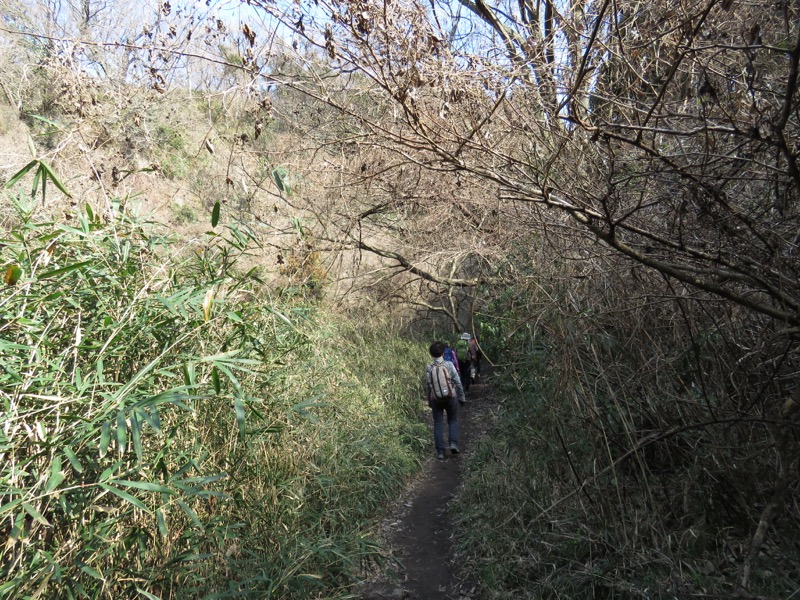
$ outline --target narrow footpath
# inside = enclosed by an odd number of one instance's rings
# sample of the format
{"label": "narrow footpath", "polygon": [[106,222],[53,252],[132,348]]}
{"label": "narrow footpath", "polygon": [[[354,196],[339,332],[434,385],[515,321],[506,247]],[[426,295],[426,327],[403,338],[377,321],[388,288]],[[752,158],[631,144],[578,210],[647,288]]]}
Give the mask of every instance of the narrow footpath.
{"label": "narrow footpath", "polygon": [[[397,571],[377,574],[373,581],[361,592],[361,600],[470,600],[476,597],[476,587],[459,567],[460,563],[453,540],[451,501],[459,493],[463,478],[463,465],[470,455],[475,443],[487,429],[489,412],[497,404],[490,384],[481,382],[472,385],[467,396],[467,405],[459,409],[459,442],[460,454],[455,455],[448,452],[444,461],[435,460],[431,428],[430,458],[426,461],[418,478],[411,483],[382,525],[382,536],[392,557],[399,563],[399,567],[387,564],[388,570]],[[428,412],[428,425],[432,428],[432,420]]]}

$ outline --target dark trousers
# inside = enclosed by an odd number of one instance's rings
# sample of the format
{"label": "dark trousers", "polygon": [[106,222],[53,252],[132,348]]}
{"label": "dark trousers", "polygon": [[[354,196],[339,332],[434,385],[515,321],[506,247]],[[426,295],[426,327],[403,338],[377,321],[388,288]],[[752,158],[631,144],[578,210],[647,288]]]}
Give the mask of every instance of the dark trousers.
{"label": "dark trousers", "polygon": [[459,364],[459,373],[463,388],[466,393],[469,389],[470,385],[470,360],[464,361],[458,358]]}

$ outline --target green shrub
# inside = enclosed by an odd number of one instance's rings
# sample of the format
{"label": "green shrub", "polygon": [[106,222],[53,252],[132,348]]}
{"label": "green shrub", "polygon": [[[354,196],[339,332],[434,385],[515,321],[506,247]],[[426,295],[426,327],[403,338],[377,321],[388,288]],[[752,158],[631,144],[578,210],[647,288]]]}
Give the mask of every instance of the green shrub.
{"label": "green shrub", "polygon": [[155,135],[157,145],[164,150],[181,151],[185,150],[186,144],[182,133],[177,129],[169,125],[161,124],[156,129]]}
{"label": "green shrub", "polygon": [[192,206],[185,204],[173,205],[173,210],[175,223],[179,225],[194,223],[198,221],[198,215],[196,210]]}
{"label": "green shrub", "polygon": [[[300,303],[275,301],[260,281],[237,271],[239,258],[258,249],[256,237],[243,227],[208,234],[204,247],[184,252],[150,226],[133,221],[126,213],[107,225],[87,209],[71,225],[38,221],[18,203],[18,224],[1,240],[0,259],[9,282],[0,301],[0,399],[4,418],[0,430],[0,531],[7,542],[0,551],[0,598],[20,598],[42,594],[49,598],[332,597],[345,593],[360,565],[381,557],[370,535],[373,520],[408,475],[416,470],[426,431],[418,422],[416,345],[337,322]],[[389,347],[396,358],[377,367],[374,360]]]}

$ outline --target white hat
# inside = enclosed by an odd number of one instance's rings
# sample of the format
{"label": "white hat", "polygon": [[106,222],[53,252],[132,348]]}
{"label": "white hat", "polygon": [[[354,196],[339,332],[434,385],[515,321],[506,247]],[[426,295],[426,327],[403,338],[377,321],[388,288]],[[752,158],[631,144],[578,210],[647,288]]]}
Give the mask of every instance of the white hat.
{"label": "white hat", "polygon": [[470,340],[472,336],[471,335],[471,334],[466,332],[461,335],[460,339],[466,340]]}

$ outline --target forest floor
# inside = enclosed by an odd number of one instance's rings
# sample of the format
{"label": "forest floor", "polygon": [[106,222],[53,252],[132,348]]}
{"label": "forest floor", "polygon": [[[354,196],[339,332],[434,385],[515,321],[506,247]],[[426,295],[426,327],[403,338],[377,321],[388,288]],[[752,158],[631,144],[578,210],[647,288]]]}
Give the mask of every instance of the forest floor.
{"label": "forest floor", "polygon": [[431,441],[430,457],[423,466],[420,475],[412,481],[391,509],[381,525],[380,536],[390,556],[383,568],[374,574],[362,590],[360,596],[362,600],[470,600],[477,597],[477,586],[463,569],[454,540],[452,501],[460,492],[464,474],[464,466],[478,439],[488,431],[492,413],[497,401],[490,382],[478,381],[467,392],[467,405],[458,409],[460,454],[447,453],[444,461],[436,460],[433,447],[432,420],[428,412]]}

